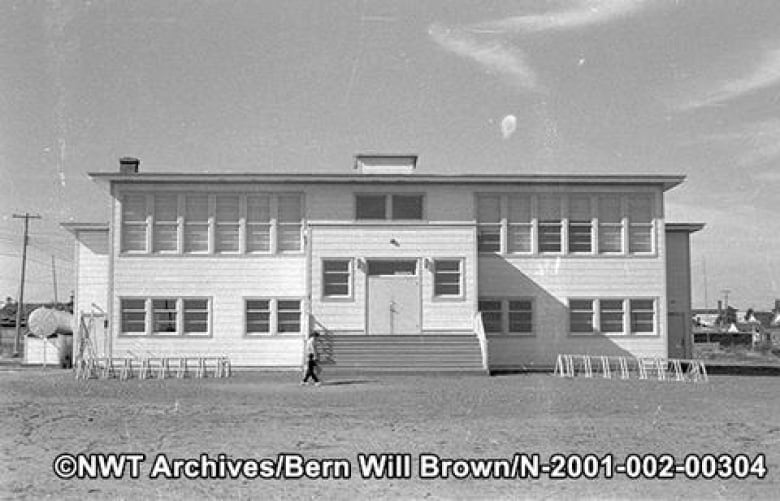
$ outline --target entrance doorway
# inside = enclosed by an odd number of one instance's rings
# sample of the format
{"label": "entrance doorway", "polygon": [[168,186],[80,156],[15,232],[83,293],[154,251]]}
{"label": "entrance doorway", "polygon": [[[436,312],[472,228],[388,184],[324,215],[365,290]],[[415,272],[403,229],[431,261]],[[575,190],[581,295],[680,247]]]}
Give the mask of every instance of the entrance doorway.
{"label": "entrance doorway", "polygon": [[417,260],[368,260],[367,328],[367,334],[381,335],[404,334],[419,334],[421,330],[420,280]]}

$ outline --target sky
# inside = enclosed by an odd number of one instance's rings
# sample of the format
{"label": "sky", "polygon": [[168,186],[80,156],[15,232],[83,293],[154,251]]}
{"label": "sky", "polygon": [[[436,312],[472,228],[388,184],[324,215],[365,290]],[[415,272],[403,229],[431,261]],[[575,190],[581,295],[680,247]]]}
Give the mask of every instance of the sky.
{"label": "sky", "polygon": [[693,306],[711,306],[729,290],[729,304],[768,310],[780,296],[780,224],[775,216],[780,195],[780,2],[723,0],[399,1],[360,0],[267,2],[214,0],[56,1],[0,1],[0,296],[17,296],[23,223],[11,214],[29,212],[43,217],[31,222],[26,299],[52,300],[52,254],[55,262],[59,298],[67,297],[73,286],[73,240],[58,224],[66,221],[107,222],[109,194],[85,175],[89,171],[117,171],[119,156],[138,156],[143,172],[350,172],[355,153],[417,153],[419,173],[459,173],[686,174],[687,182],[666,194],[667,221],[707,223],[706,229],[692,236]]}

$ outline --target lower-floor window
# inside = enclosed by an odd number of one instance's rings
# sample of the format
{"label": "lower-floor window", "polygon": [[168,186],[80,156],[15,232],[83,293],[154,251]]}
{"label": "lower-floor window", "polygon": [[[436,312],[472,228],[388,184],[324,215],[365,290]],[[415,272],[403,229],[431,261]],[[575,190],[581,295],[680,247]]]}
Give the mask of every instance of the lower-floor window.
{"label": "lower-floor window", "polygon": [[120,298],[121,333],[126,334],[144,334],[179,335],[185,334],[206,335],[210,332],[210,322],[211,302],[209,298],[155,297],[157,298]]}
{"label": "lower-floor window", "polygon": [[656,332],[656,300],[645,298],[597,298],[581,299],[569,299],[569,312],[570,332],[577,334],[591,334],[595,333],[614,334],[652,334]]}
{"label": "lower-floor window", "polygon": [[529,299],[503,298],[481,298],[479,301],[479,310],[482,314],[483,325],[486,333],[527,334],[533,333],[533,302]]}
{"label": "lower-floor window", "polygon": [[301,333],[302,301],[298,299],[281,299],[266,298],[262,299],[245,299],[245,322],[247,335],[253,335],[291,333]]}

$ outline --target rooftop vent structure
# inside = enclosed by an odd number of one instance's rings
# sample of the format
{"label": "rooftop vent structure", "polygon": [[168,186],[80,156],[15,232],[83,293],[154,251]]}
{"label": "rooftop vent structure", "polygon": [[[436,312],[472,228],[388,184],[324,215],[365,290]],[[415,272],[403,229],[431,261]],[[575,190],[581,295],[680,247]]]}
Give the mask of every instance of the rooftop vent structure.
{"label": "rooftop vent structure", "polygon": [[355,160],[355,168],[359,174],[385,174],[406,175],[413,174],[416,167],[417,159],[417,155],[356,155]]}
{"label": "rooftop vent structure", "polygon": [[139,168],[140,160],[136,158],[130,157],[123,157],[119,159],[120,167],[119,172],[122,174],[136,174],[139,172]]}

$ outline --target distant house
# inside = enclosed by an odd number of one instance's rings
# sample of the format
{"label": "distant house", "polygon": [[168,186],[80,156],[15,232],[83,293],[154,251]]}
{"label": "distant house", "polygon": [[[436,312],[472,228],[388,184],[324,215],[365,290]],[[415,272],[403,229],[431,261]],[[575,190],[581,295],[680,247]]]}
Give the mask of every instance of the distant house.
{"label": "distant house", "polygon": [[362,368],[376,364],[426,370],[503,369],[553,365],[558,352],[683,358],[690,350],[690,234],[702,228],[701,224],[667,223],[664,219],[664,193],[684,181],[682,176],[657,175],[415,174],[416,156],[358,155],[350,173],[324,174],[302,173],[259,174],[139,173],[136,159],[122,159],[119,171],[89,174],[110,192],[112,220],[105,224],[69,223],[62,225],[76,237],[77,321],[100,328],[101,350],[119,357],[127,352],[192,354],[217,353],[229,355],[235,365],[259,367],[297,367],[301,362],[304,335],[313,330],[323,331],[329,358],[336,366]]}

